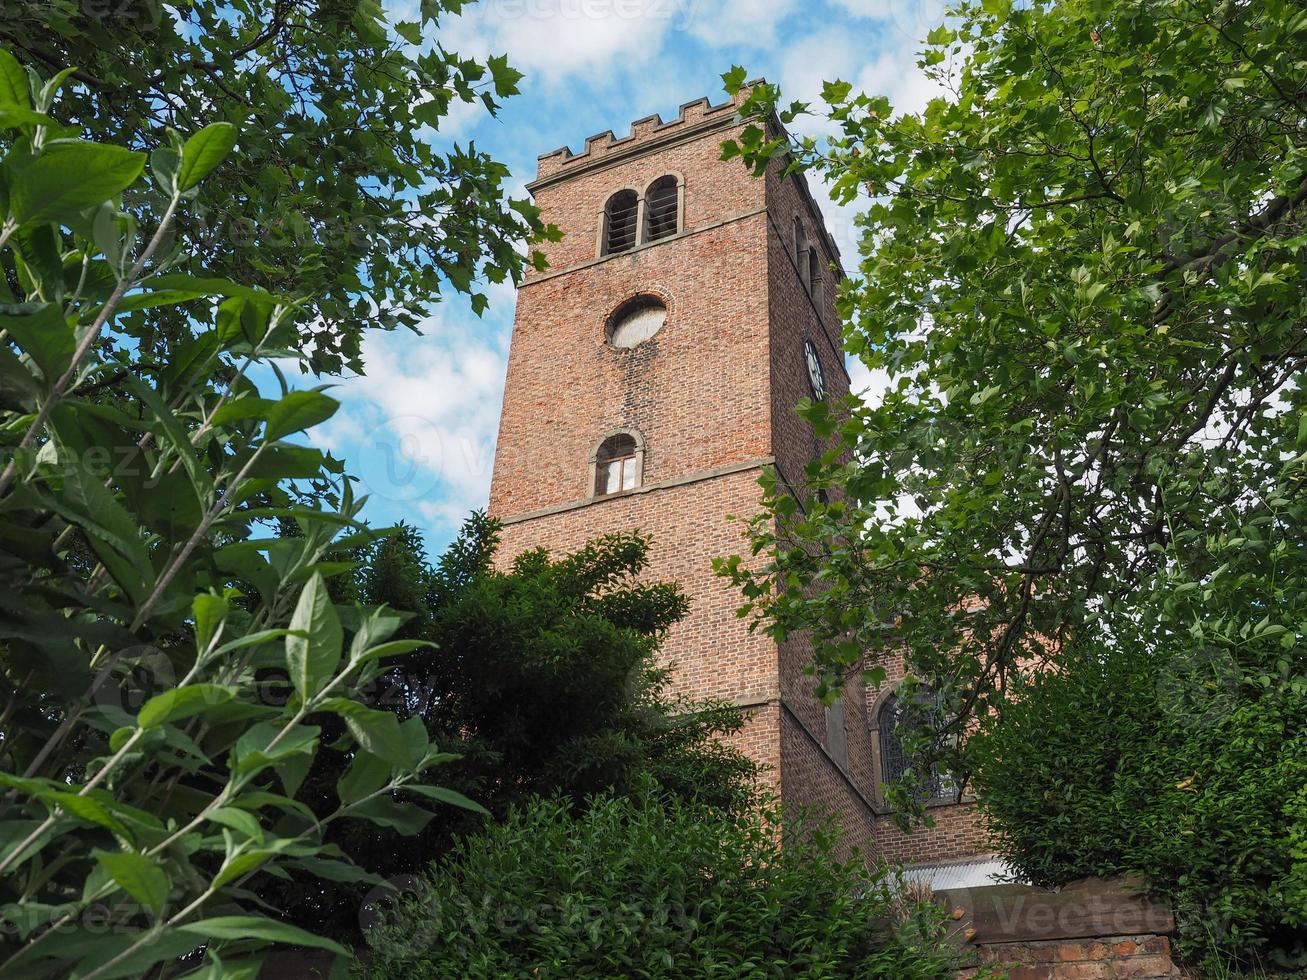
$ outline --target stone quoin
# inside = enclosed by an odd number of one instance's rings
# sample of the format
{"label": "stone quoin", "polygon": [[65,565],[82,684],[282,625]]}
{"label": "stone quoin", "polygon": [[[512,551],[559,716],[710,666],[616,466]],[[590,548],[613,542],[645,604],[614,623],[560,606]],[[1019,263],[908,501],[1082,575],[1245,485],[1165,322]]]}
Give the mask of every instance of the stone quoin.
{"label": "stone quoin", "polygon": [[761,470],[770,464],[799,497],[805,464],[823,447],[793,408],[803,396],[839,399],[850,392],[834,299],[841,259],[805,181],[774,162],[760,179],[738,161],[721,161],[721,142],[742,130],[736,100],[714,105],[705,99],[683,105],[676,119],[641,118],[622,139],[609,132],[590,137],[576,155],[565,148],[543,155],[530,190],[546,221],[559,225],[565,237],[543,247],[550,265],[519,288],[489,508],[504,524],[501,563],[539,545],[562,554],[607,531],[638,530],[652,537],[650,578],[678,582],[691,598],[690,614],[668,634],[664,649],[676,691],[693,699],[715,698],[741,705],[749,718],[739,740],[787,804],[810,805],[839,814],[847,842],[871,857],[920,866],[926,876],[983,866],[986,846],[971,803],[952,801],[933,806],[936,827],[903,834],[883,804],[882,772],[889,756],[877,718],[903,667],[891,658],[891,681],[876,692],[854,678],[836,707],[822,706],[804,669],[811,653],[802,638],[777,644],[736,615],[741,595],[712,572],[712,558],[747,553],[739,520],[759,511]]}

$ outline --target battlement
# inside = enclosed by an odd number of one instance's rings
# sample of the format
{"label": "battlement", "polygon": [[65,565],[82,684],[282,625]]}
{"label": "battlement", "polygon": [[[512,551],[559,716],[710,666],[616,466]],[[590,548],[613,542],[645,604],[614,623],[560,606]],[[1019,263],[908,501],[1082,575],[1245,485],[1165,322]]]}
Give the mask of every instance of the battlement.
{"label": "battlement", "polygon": [[677,118],[664,122],[658,113],[632,122],[628,136],[618,138],[609,130],[586,138],[582,152],[574,154],[568,145],[539,156],[536,182],[540,181],[611,155],[624,154],[643,144],[673,139],[681,133],[694,131],[701,124],[732,119],[737,108],[747,97],[751,88],[762,81],[758,79],[746,84],[735,97],[719,104],[712,104],[707,97],[683,104],[679,108]]}

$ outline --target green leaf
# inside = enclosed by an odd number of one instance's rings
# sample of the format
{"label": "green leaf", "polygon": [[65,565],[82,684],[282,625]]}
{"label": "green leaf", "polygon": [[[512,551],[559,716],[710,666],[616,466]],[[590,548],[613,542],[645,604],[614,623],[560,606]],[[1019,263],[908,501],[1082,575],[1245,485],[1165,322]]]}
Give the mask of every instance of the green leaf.
{"label": "green leaf", "polygon": [[69,815],[80,820],[98,825],[110,830],[121,837],[131,839],[132,835],[128,829],[102,802],[89,796],[83,796],[70,792],[45,792],[40,795],[43,800],[60,808]]}
{"label": "green leaf", "polygon": [[153,587],[155,575],[138,526],[127,511],[103,485],[102,478],[84,468],[74,452],[62,471],[63,493],[52,498],[52,505],[57,512],[83,529],[93,550],[122,590],[138,602],[143,601]]}
{"label": "green leaf", "polygon": [[48,111],[55,96],[63,85],[64,81],[77,70],[73,67],[65,67],[58,72],[43,85],[36,101],[36,108],[43,112]]}
{"label": "green leaf", "polygon": [[487,809],[462,794],[447,788],[418,783],[408,783],[398,788],[402,791],[414,792],[426,798],[474,812],[489,817],[490,813]]}
{"label": "green leaf", "polygon": [[160,866],[142,854],[132,851],[108,852],[96,849],[92,852],[98,863],[120,887],[149,910],[154,917],[159,915],[167,901],[170,891],[170,883],[167,875]]}
{"label": "green leaf", "polygon": [[293,757],[303,755],[311,757],[317,748],[320,730],[317,726],[303,725],[295,726],[273,746],[272,741],[282,729],[283,723],[273,720],[258,723],[241,735],[233,749],[236,770],[244,777],[248,778],[270,766],[281,766]]}
{"label": "green leaf", "polygon": [[349,814],[369,821],[379,826],[395,830],[405,836],[412,836],[422,832],[434,816],[431,812],[412,804],[402,804],[384,795],[369,800],[350,809]]}
{"label": "green leaf", "polygon": [[362,652],[352,659],[351,666],[357,666],[382,658],[400,655],[422,648],[436,649],[437,645],[429,641],[411,640],[398,640],[384,643],[372,647]]}
{"label": "green leaf", "polygon": [[200,683],[166,691],[152,698],[143,705],[137,717],[138,727],[149,729],[203,712],[207,709],[232,700],[237,692],[234,687],[210,683]]}
{"label": "green leaf", "polygon": [[271,441],[313,426],[331,417],[339,407],[339,402],[318,391],[292,391],[279,400],[267,413],[266,440]]}
{"label": "green leaf", "polygon": [[233,807],[218,807],[209,813],[207,819],[214,822],[238,831],[246,837],[260,844],[264,839],[263,830],[257,818],[247,811]]}
{"label": "green leaf", "polygon": [[10,203],[11,215],[19,224],[54,221],[66,223],[83,211],[118,195],[138,179],[144,167],[145,154],[110,145],[77,141],[49,145],[41,154],[23,166],[13,178]]}
{"label": "green leaf", "polygon": [[305,869],[317,877],[325,880],[352,883],[364,883],[376,885],[385,884],[385,879],[378,875],[369,872],[350,862],[306,855],[295,858],[294,864]]}
{"label": "green leaf", "polygon": [[195,624],[197,648],[202,651],[208,647],[221,624],[230,611],[230,603],[224,598],[210,594],[200,594],[195,597],[192,604],[192,613]]}
{"label": "green leaf", "polygon": [[411,761],[406,738],[401,731],[398,718],[390,711],[372,709],[346,698],[332,698],[323,702],[321,708],[337,713],[344,719],[348,729],[363,749],[397,767],[408,767]]}
{"label": "green leaf", "polygon": [[177,189],[184,192],[196,186],[225,159],[235,144],[237,136],[236,127],[229,122],[218,122],[206,126],[187,140],[183,148],[180,167],[177,173]]}
{"label": "green leaf", "polygon": [[318,936],[292,925],[267,918],[252,916],[218,916],[178,927],[182,931],[188,932],[198,937],[203,941],[209,939],[223,940],[262,939],[294,945],[328,950],[343,955],[351,955],[347,949],[334,941]]}
{"label": "green leaf", "polygon": [[31,313],[23,314],[0,313],[0,329],[7,330],[20,349],[29,356],[41,371],[48,384],[52,384],[69,368],[76,345],[73,329],[68,325],[58,303],[46,303]]}
{"label": "green leaf", "polygon": [[286,638],[287,663],[291,681],[301,698],[306,701],[321,690],[333,675],[341,659],[343,632],[321,575],[316,572],[303,589],[290,623],[290,629],[296,632]]}
{"label": "green leaf", "polygon": [[721,75],[723,82],[724,90],[732,96],[738,93],[743,87],[747,79],[747,71],[745,67],[736,65]]}
{"label": "green leaf", "polygon": [[235,400],[226,402],[213,413],[211,421],[214,426],[228,425],[232,422],[253,418],[265,418],[277,402],[255,396],[247,396]]}
{"label": "green leaf", "polygon": [[418,23],[410,22],[396,22],[393,25],[395,32],[411,44],[418,45],[422,43],[422,38],[421,27]]}
{"label": "green leaf", "polygon": [[232,652],[250,647],[266,644],[291,634],[290,630],[277,628],[255,632],[229,641],[218,648],[215,653],[219,655]]}
{"label": "green leaf", "polygon": [[270,860],[278,855],[278,851],[269,847],[242,851],[229,858],[214,878],[211,887],[218,889],[255,871]]}
{"label": "green leaf", "polygon": [[337,794],[342,804],[354,803],[381,789],[389,781],[393,766],[381,759],[365,751],[357,751],[349,768],[338,781],[336,786]]}
{"label": "green leaf", "polygon": [[44,113],[40,113],[27,109],[11,107],[0,107],[0,129],[11,129],[35,125],[52,126],[58,125],[56,121]]}
{"label": "green leaf", "polygon": [[0,48],[0,108],[11,109],[30,110],[31,104],[27,75],[17,60],[8,50]]}

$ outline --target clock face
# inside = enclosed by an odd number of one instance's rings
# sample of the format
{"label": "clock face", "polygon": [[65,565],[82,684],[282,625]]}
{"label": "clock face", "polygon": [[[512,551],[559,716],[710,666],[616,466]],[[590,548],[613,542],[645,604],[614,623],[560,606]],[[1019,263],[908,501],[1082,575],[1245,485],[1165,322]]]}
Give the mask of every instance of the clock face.
{"label": "clock face", "polygon": [[820,401],[824,399],[826,393],[823,370],[814,345],[809,339],[804,338],[804,353],[812,392],[816,400]]}

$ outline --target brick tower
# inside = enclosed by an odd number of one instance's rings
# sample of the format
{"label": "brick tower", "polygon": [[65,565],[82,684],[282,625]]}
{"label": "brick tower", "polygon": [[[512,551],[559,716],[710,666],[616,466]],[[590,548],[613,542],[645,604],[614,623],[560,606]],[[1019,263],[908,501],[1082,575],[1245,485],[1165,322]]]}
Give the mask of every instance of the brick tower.
{"label": "brick tower", "polygon": [[839,812],[848,842],[896,861],[960,857],[977,850],[969,814],[932,844],[923,838],[877,844],[878,825],[886,825],[878,798],[878,749],[866,694],[857,682],[829,710],[812,696],[812,681],[802,673],[810,652],[801,640],[778,645],[736,616],[740,595],[712,573],[711,559],[744,552],[741,524],[727,519],[759,511],[761,469],[771,464],[785,483],[796,488],[818,445],[810,428],[793,410],[801,396],[839,398],[849,391],[833,294],[841,273],[838,253],[803,178],[774,166],[759,180],[737,161],[720,161],[720,143],[741,129],[734,102],[684,104],[676,119],[641,118],[621,140],[609,132],[588,138],[579,155],[564,148],[543,156],[530,190],[546,219],[563,229],[563,241],[546,247],[549,269],[525,281],[518,294],[489,510],[504,523],[501,561],[538,545],[565,552],[604,532],[637,529],[652,536],[651,576],[680,583],[691,599],[690,614],[669,634],[664,651],[680,694],[731,701],[747,710],[743,748],[764,767],[785,802],[813,804]]}

